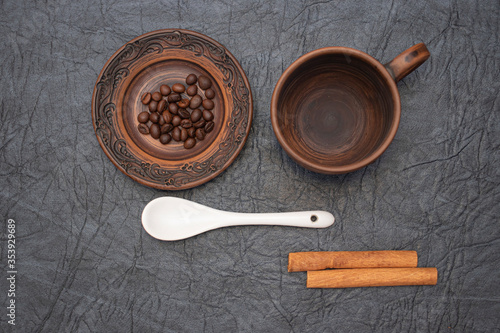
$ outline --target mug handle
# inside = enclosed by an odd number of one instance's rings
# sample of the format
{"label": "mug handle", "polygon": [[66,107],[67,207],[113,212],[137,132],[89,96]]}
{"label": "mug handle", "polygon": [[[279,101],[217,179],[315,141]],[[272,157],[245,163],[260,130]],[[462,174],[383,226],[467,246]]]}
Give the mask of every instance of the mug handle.
{"label": "mug handle", "polygon": [[429,58],[430,54],[427,48],[424,43],[419,43],[402,52],[391,61],[385,65],[386,68],[392,76],[396,83],[402,79],[422,64]]}

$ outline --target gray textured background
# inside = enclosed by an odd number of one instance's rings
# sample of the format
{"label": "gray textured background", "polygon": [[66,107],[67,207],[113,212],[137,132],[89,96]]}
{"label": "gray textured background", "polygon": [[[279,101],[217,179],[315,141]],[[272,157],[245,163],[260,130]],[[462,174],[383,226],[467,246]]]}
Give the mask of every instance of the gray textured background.
{"label": "gray textured background", "polygon": [[[41,2],[4,0],[0,2],[0,141],[1,235],[0,332],[12,329],[7,323],[6,223],[9,217],[17,223],[17,332],[141,332],[154,331],[177,332],[500,332],[500,190],[499,25],[500,7],[499,0],[402,2],[368,1],[180,1],[160,4],[156,1],[49,1]],[[161,28],[184,28],[202,32],[226,46],[238,58],[250,81],[254,98],[254,122],[246,145],[234,163],[216,179],[197,188],[178,192],[163,192],[140,185],[118,171],[101,150],[94,133],[91,116],[91,100],[94,82],[108,58],[120,47],[138,35]],[[403,111],[399,131],[386,153],[372,165],[351,174],[336,176],[317,175],[296,165],[281,149],[272,130],[269,113],[272,90],[283,70],[302,54],[320,47],[337,45],[358,48],[385,63],[417,42],[425,42],[432,55],[426,63],[399,83]],[[316,250],[380,250],[384,249],[418,250],[420,266],[436,266],[440,272],[437,287],[362,288],[338,290],[306,290],[304,273],[288,273],[286,269],[288,252]],[[326,231],[279,227],[237,227],[214,231],[181,242],[160,242],[150,237],[141,227],[140,214],[148,201],[164,195],[180,196],[220,209],[244,212],[269,212],[318,209],[328,210],[336,216],[338,222]]]}

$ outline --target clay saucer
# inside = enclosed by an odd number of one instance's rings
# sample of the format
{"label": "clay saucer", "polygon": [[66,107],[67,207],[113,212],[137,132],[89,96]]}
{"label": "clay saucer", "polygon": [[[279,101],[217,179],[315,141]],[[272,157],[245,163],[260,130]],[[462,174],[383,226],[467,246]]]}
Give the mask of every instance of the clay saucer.
{"label": "clay saucer", "polygon": [[[105,153],[118,169],[141,184],[163,190],[178,190],[190,188],[200,185],[216,177],[233,162],[241,150],[248,136],[253,116],[252,95],[248,80],[239,63],[227,49],[215,40],[196,32],[177,29],[167,29],[148,33],[134,39],[123,46],[107,61],[95,84],[92,102],[92,115],[94,127],[98,141]],[[213,110],[215,127],[202,141],[198,141],[193,149],[185,149],[182,142],[174,142],[164,145],[150,136],[139,134],[137,127],[137,115],[147,109],[141,102],[141,97],[144,92],[155,92],[163,84],[185,83],[186,76],[192,73],[207,76],[212,82],[216,95],[213,99],[215,106]],[[199,88],[199,93],[203,95],[203,91]]]}

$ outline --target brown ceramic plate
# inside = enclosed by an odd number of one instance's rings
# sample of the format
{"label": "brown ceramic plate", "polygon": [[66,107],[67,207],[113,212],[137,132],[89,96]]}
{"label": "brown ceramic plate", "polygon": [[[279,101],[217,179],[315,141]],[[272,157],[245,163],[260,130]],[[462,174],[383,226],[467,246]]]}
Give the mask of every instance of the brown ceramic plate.
{"label": "brown ceramic plate", "polygon": [[[164,190],[178,190],[190,188],[200,185],[216,177],[232,163],[243,147],[250,130],[253,112],[251,91],[248,80],[240,65],[234,57],[224,46],[212,39],[197,32],[177,29],[167,29],[148,33],[134,39],[119,49],[106,63],[97,80],[94,90],[92,104],[92,113],[94,128],[101,147],[116,167],[128,176],[142,184]],[[185,77],[191,73],[208,76],[211,80],[216,94],[213,100],[216,104],[213,110],[215,127],[203,141],[199,141],[193,149],[185,149],[182,143],[174,142],[164,145],[150,136],[141,135],[137,129],[137,115],[147,109],[141,102],[142,93],[157,91],[161,84],[185,83]]]}

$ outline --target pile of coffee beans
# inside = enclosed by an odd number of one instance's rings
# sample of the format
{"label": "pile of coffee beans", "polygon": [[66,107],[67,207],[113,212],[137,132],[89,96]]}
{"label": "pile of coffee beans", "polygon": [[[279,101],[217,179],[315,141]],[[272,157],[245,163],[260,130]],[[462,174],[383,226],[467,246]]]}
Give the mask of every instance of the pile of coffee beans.
{"label": "pile of coffee beans", "polygon": [[[202,75],[198,77],[194,74],[189,74],[185,80],[187,87],[182,83],[176,83],[171,86],[165,84],[160,86],[158,91],[144,93],[141,98],[142,103],[148,108],[137,116],[138,123],[138,129],[141,134],[148,135],[166,145],[173,140],[179,142],[183,142],[186,149],[190,149],[194,147],[198,141],[204,140],[205,136],[214,129],[214,115],[213,113],[215,92],[212,88],[212,83],[208,77]],[[204,90],[204,99],[199,93],[199,89]]]}

